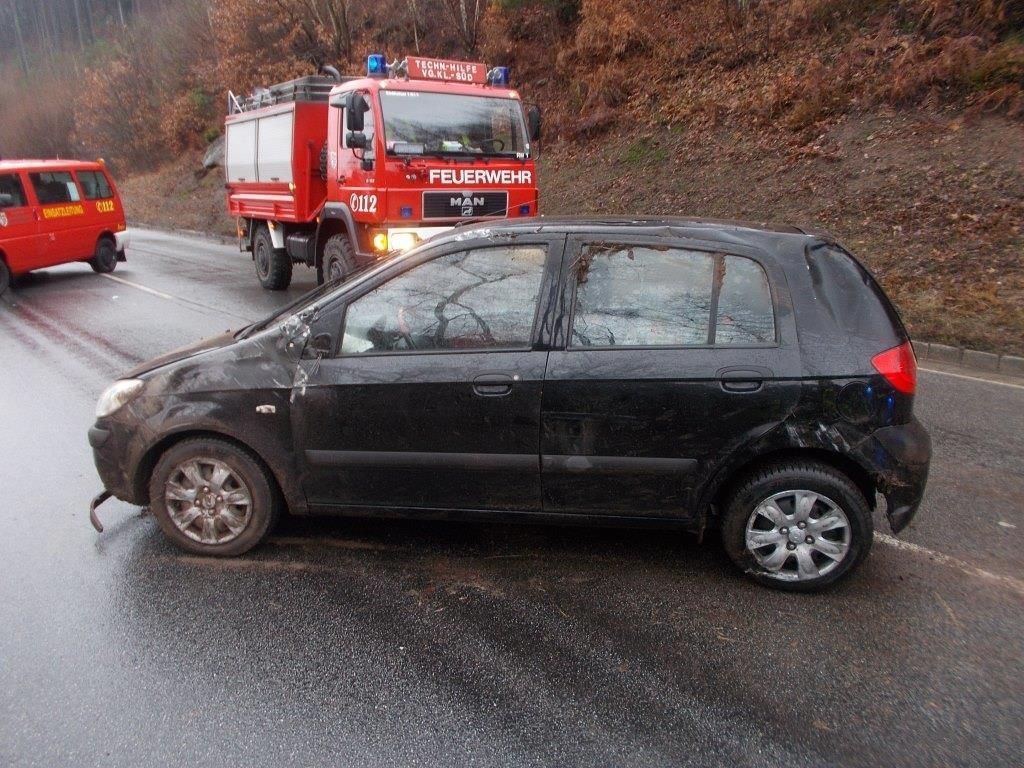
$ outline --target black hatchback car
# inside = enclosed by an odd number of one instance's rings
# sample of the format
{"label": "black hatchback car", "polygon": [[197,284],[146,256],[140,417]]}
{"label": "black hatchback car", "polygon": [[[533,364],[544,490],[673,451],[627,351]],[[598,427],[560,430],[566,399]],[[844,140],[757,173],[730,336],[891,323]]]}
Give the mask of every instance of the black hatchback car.
{"label": "black hatchback car", "polygon": [[917,368],[908,336],[894,308],[870,274],[832,238],[795,229],[695,220],[532,220],[459,228],[338,284],[324,286],[268,320],[145,363],[103,393],[89,437],[105,488],[93,507],[109,495],[149,507],[163,531],[182,548],[205,555],[240,555],[264,539],[279,513],[471,517],[720,528],[727,552],[739,567],[763,584],[806,591],[834,582],[860,564],[873,542],[872,510],[882,502],[893,532],[905,528],[922,500],[930,458],[930,437],[912,414]]}

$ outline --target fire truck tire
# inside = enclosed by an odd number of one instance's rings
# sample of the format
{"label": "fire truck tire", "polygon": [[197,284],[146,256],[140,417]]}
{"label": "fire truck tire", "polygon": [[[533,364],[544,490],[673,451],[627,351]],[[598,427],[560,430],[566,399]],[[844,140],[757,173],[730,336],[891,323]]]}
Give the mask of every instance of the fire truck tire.
{"label": "fire truck tire", "polygon": [[0,257],[0,295],[4,294],[9,288],[11,284],[11,274],[7,266],[2,257]]}
{"label": "fire truck tire", "polygon": [[257,277],[263,288],[270,290],[284,290],[289,286],[292,275],[292,262],[285,249],[275,249],[268,228],[262,224],[257,230],[253,239],[253,256]]}
{"label": "fire truck tire", "polygon": [[109,237],[101,237],[96,244],[96,252],[89,261],[89,266],[92,267],[92,271],[102,274],[109,272],[113,272],[117,264],[117,247]]}
{"label": "fire truck tire", "polygon": [[357,267],[354,252],[348,235],[344,233],[332,235],[326,242],[323,256],[322,277],[321,282],[329,282],[342,281],[355,271]]}

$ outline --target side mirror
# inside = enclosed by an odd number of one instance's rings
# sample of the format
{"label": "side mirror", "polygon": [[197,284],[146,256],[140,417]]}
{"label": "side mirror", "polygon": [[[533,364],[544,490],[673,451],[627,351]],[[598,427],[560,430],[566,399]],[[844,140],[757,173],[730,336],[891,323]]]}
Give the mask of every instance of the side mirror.
{"label": "side mirror", "polygon": [[319,355],[330,355],[333,351],[333,339],[330,333],[319,333],[314,336],[310,343],[310,347]]}
{"label": "side mirror", "polygon": [[366,136],[361,132],[349,131],[346,137],[346,146],[351,149],[366,149],[368,144]]}
{"label": "side mirror", "polygon": [[358,133],[363,131],[364,127],[364,113],[368,110],[369,106],[364,97],[360,94],[353,92],[347,95],[345,105],[348,129],[352,132]]}
{"label": "side mirror", "polygon": [[542,122],[541,113],[539,106],[535,104],[531,104],[528,109],[527,115],[529,135],[531,141],[536,141],[540,138]]}

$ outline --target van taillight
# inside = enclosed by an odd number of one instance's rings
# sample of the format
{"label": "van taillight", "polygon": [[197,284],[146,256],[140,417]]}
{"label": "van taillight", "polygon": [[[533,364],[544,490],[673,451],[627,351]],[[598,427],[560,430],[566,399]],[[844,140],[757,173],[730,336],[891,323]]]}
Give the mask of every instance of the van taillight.
{"label": "van taillight", "polygon": [[884,351],[873,357],[871,361],[876,370],[899,392],[910,395],[916,391],[917,369],[916,358],[911,343],[907,341],[899,346]]}

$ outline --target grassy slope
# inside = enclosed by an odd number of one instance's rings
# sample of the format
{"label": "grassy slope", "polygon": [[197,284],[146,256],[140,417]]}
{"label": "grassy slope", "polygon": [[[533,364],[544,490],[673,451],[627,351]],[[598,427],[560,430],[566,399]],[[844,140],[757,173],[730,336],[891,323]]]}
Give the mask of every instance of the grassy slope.
{"label": "grassy slope", "polygon": [[[1024,354],[1024,124],[998,117],[964,118],[884,109],[842,118],[810,144],[770,150],[744,127],[725,124],[710,138],[670,127],[609,136],[587,143],[559,143],[545,148],[540,164],[542,211],[552,214],[649,213],[780,221],[822,227],[836,234],[876,273],[899,306],[915,337],[971,347]],[[125,179],[121,186],[131,223],[233,235],[233,223],[225,212],[221,169],[198,176],[199,158],[193,155],[153,173]]]}
{"label": "grassy slope", "polygon": [[992,116],[966,122],[961,118],[884,110],[843,118],[809,145],[770,151],[743,127],[724,126],[712,139],[666,128],[627,135],[620,134],[580,147],[556,145],[541,159],[542,210],[549,213],[648,213],[767,220],[814,226],[832,231],[874,271],[898,305],[915,337],[977,348],[1024,353],[1024,125]]}

